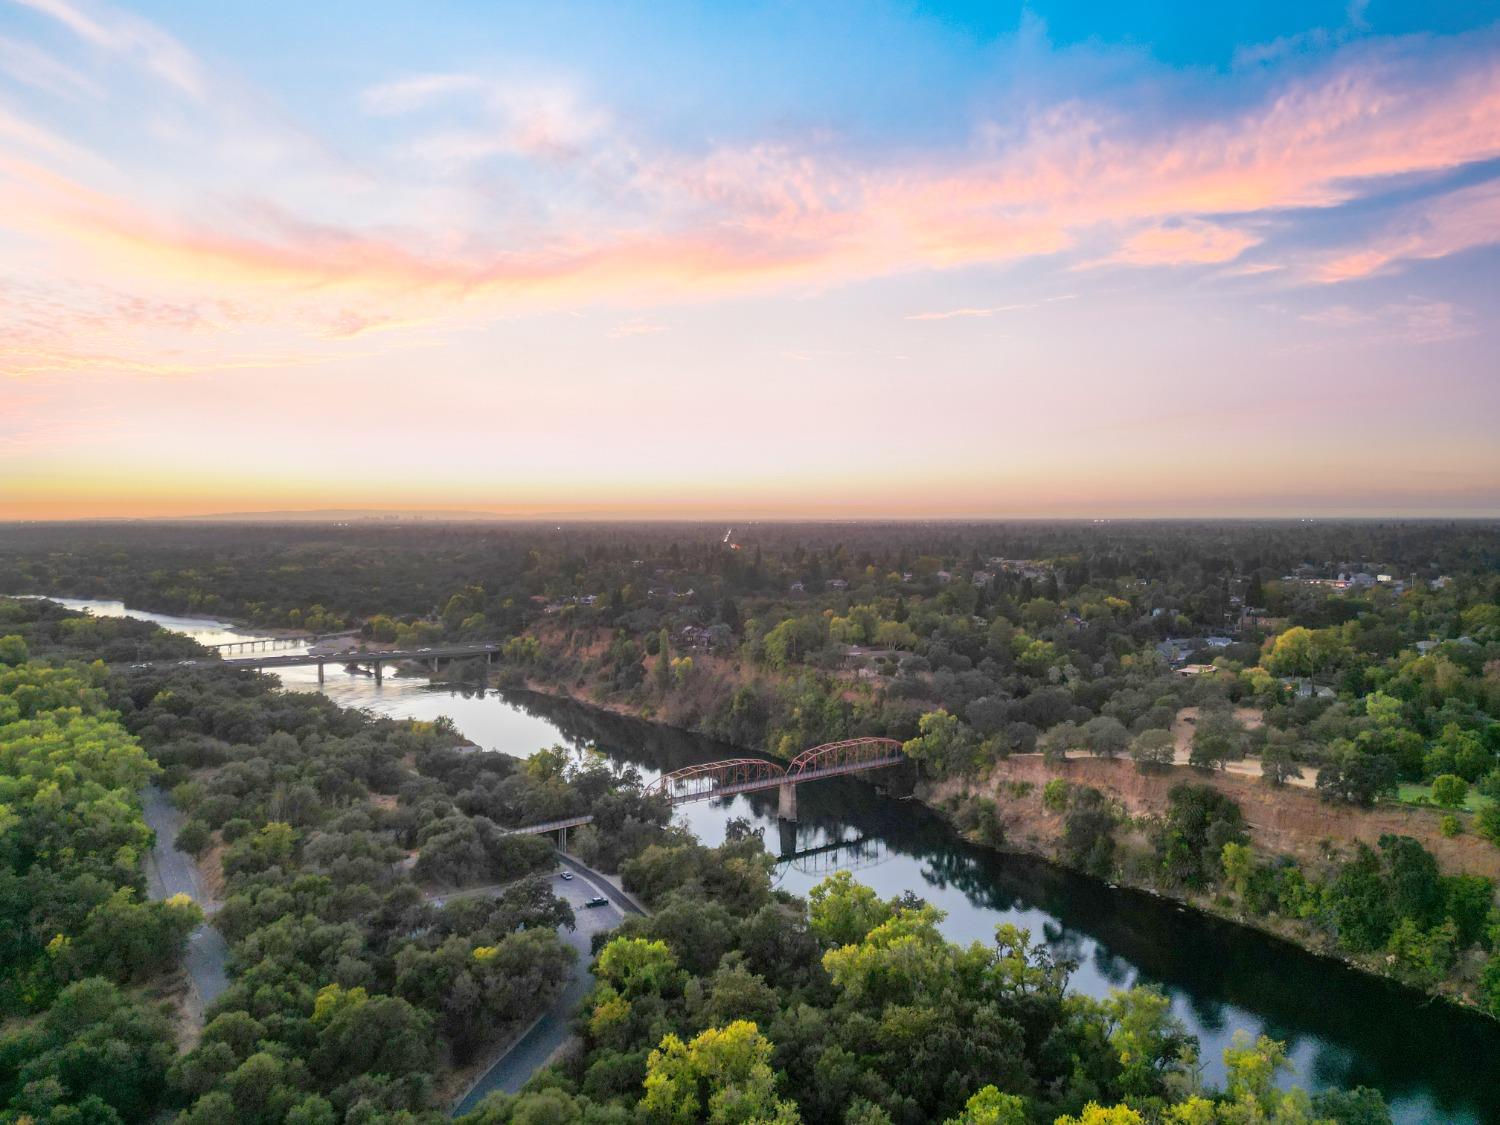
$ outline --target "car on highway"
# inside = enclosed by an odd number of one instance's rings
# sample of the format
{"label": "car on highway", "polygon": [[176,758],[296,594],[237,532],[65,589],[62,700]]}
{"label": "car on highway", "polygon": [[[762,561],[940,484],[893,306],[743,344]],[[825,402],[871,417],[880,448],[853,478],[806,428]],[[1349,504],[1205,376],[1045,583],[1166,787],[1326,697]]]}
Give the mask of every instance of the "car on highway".
{"label": "car on highway", "polygon": [[560,878],[566,881],[570,881],[575,877],[571,871],[562,871],[560,874]]}
{"label": "car on highway", "polygon": [[608,905],[608,899],[602,896],[596,896],[587,900],[584,905],[589,908],[601,907]]}

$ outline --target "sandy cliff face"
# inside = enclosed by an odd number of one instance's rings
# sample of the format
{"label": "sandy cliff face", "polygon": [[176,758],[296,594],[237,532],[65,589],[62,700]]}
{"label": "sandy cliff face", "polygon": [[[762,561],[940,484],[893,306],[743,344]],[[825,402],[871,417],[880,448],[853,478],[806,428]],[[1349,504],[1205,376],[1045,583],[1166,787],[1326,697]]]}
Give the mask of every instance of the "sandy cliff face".
{"label": "sandy cliff face", "polygon": [[[1244,814],[1254,846],[1262,852],[1292,856],[1304,863],[1317,865],[1333,851],[1346,852],[1351,841],[1365,841],[1373,847],[1383,834],[1412,836],[1434,855],[1444,873],[1482,874],[1500,881],[1500,849],[1472,833],[1467,816],[1465,834],[1450,839],[1440,834],[1441,811],[1385,804],[1366,810],[1326,804],[1312,791],[1290,787],[1275,789],[1255,779],[1177,766],[1151,774],[1140,774],[1130,760],[1074,757],[1053,767],[1034,754],[1018,755],[997,763],[987,780],[977,783],[948,781],[934,787],[930,797],[935,804],[954,794],[971,793],[996,800],[1010,843],[1052,856],[1061,837],[1064,818],[1043,808],[1040,791],[1048,781],[1060,777],[1076,784],[1090,785],[1119,800],[1132,816],[1161,815],[1167,808],[1169,790],[1182,782],[1210,785],[1236,800]],[[1008,784],[1028,781],[1033,789],[1022,797],[1011,794]]]}

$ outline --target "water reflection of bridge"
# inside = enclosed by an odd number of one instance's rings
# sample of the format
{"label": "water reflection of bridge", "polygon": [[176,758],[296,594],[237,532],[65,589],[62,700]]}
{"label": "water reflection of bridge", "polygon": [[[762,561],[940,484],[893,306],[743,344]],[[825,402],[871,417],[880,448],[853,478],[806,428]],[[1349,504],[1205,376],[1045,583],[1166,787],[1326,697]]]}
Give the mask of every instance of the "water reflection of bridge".
{"label": "water reflection of bridge", "polygon": [[821,878],[840,870],[857,871],[875,867],[892,858],[892,853],[879,837],[858,837],[798,850],[795,839],[795,825],[789,822],[780,824],[781,845],[776,864],[784,870],[793,870],[811,878]]}

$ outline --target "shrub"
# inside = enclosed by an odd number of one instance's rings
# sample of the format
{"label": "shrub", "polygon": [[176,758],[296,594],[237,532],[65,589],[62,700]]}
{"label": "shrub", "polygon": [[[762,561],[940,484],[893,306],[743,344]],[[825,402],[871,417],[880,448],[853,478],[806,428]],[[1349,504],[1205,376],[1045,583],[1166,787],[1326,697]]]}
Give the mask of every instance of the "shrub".
{"label": "shrub", "polygon": [[178,849],[195,857],[200,856],[206,849],[210,842],[210,832],[202,822],[195,820],[190,820],[184,824],[178,832],[175,841]]}
{"label": "shrub", "polygon": [[1500,846],[1500,803],[1490,805],[1481,811],[1476,818],[1475,827],[1477,833],[1497,846]]}
{"label": "shrub", "polygon": [[1435,778],[1432,783],[1432,798],[1435,803],[1446,808],[1459,808],[1468,796],[1468,783],[1461,778],[1451,774],[1443,774]]}
{"label": "shrub", "polygon": [[1061,813],[1067,808],[1071,786],[1069,782],[1060,778],[1054,778],[1045,784],[1042,794],[1042,800],[1045,808],[1056,813]]}

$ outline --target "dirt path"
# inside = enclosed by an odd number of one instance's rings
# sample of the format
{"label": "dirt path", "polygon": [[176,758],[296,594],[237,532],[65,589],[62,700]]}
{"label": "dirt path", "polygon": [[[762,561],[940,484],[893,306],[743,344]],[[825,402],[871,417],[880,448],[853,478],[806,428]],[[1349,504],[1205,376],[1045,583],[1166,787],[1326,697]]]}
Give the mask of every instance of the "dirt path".
{"label": "dirt path", "polygon": [[189,935],[184,955],[184,966],[190,985],[185,1007],[190,1024],[186,1039],[193,1041],[201,1029],[206,1008],[227,988],[227,944],[209,920],[220,904],[206,891],[197,865],[191,857],[176,848],[175,843],[183,818],[164,792],[153,785],[143,791],[143,816],[156,835],[156,841],[144,864],[149,898],[158,901],[183,893],[197,902],[207,919]]}
{"label": "dirt path", "polygon": [[[1185,707],[1179,710],[1171,728],[1174,739],[1174,765],[1189,766],[1192,740],[1201,711],[1199,707]],[[1263,774],[1261,762],[1256,757],[1225,763],[1224,772],[1259,780]],[[1248,729],[1257,729],[1264,724],[1263,712],[1255,708],[1241,707],[1234,711],[1235,717]],[[1314,769],[1304,766],[1301,774],[1287,779],[1287,785],[1310,789],[1315,787]]]}

